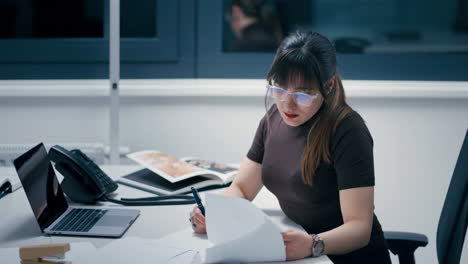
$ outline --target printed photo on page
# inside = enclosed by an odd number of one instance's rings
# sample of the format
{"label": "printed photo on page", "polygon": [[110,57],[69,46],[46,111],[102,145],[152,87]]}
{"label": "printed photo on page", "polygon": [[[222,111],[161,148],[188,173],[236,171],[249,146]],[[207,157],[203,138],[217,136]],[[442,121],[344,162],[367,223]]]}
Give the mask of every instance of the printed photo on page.
{"label": "printed photo on page", "polygon": [[203,174],[205,171],[202,169],[194,166],[170,156],[163,153],[158,152],[154,151],[140,151],[126,155],[131,159],[160,175],[166,179],[171,182],[175,182],[192,177],[192,176],[197,175]]}
{"label": "printed photo on page", "polygon": [[210,172],[214,172],[224,174],[237,173],[237,172],[239,168],[235,166],[225,164],[213,161],[196,158],[182,158],[181,160],[185,161],[187,163],[202,169],[209,170]]}

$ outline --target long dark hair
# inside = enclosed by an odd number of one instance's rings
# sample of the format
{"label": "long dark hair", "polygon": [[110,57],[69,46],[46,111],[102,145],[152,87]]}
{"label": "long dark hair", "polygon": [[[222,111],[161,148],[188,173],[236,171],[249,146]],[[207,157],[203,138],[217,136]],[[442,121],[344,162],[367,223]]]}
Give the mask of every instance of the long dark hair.
{"label": "long dark hair", "polygon": [[[345,94],[340,76],[337,71],[337,60],[335,47],[329,39],[317,32],[300,30],[293,33],[284,39],[279,47],[267,77],[268,82],[274,82],[285,85],[295,83],[303,84],[302,87],[311,87],[311,83],[317,82],[320,93],[324,99],[320,109],[313,117],[315,120],[308,133],[307,144],[303,152],[301,161],[302,179],[305,184],[311,185],[315,172],[321,161],[331,163],[330,151],[329,146],[331,137],[335,131],[337,126],[346,115],[352,111],[351,107],[346,103]],[[329,86],[333,81],[333,87]]]}

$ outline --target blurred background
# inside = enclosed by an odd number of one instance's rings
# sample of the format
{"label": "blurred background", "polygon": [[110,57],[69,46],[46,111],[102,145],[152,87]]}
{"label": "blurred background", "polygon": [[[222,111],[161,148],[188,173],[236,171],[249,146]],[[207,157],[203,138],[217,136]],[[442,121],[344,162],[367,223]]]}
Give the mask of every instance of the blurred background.
{"label": "blurred background", "polygon": [[[297,29],[310,29],[323,33],[333,40],[339,53],[340,71],[345,79],[399,80],[467,80],[468,75],[464,74],[468,56],[468,3],[463,0],[241,0],[199,0],[173,1],[141,0],[137,1],[121,0],[121,12],[122,78],[263,78],[273,56],[276,45],[287,34]],[[64,2],[57,0],[0,0],[0,79],[31,79],[106,78],[108,74],[107,68],[109,27],[108,0],[72,0]],[[243,38],[238,35],[247,25],[251,26]],[[266,46],[255,41],[272,40]],[[232,5],[241,8],[232,14]],[[257,26],[252,28],[252,19]],[[264,34],[263,38],[259,37],[259,32]]]}

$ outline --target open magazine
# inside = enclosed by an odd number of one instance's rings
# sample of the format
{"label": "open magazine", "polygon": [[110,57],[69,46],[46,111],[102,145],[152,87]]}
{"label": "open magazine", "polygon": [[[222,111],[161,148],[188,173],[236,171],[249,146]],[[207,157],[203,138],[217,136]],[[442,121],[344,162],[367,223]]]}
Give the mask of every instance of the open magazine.
{"label": "open magazine", "polygon": [[146,168],[120,178],[118,182],[158,194],[177,194],[190,192],[190,187],[194,187],[198,189],[217,188],[229,185],[237,174],[238,170],[237,166],[225,164],[213,161],[190,157],[178,159],[158,151],[149,150],[145,151],[141,151],[128,154],[127,157],[145,167]]}

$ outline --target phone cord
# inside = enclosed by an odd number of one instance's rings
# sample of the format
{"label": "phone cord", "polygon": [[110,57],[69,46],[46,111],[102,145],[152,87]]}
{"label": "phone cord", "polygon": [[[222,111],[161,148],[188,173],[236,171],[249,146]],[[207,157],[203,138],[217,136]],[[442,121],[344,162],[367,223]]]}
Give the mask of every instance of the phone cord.
{"label": "phone cord", "polygon": [[163,205],[176,205],[195,204],[196,202],[192,196],[188,195],[166,195],[164,196],[159,196],[139,198],[121,198],[120,200],[114,199],[106,196],[103,198],[107,201],[112,202],[118,204],[130,206],[140,206]]}

